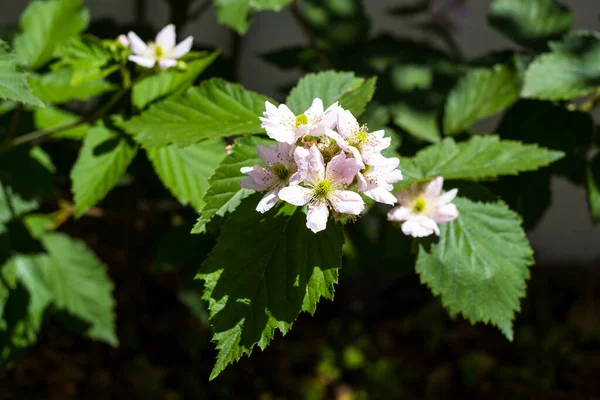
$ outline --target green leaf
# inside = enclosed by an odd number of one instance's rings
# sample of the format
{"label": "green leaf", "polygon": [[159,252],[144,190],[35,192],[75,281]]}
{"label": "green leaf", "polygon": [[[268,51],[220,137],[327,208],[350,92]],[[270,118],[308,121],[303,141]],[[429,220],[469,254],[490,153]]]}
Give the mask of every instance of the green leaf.
{"label": "green leaf", "polygon": [[416,182],[428,181],[438,176],[442,176],[446,179],[480,180],[492,178],[503,175],[514,175],[524,171],[531,171],[547,165],[563,157],[565,153],[550,150],[531,144],[523,144],[517,141],[501,140],[496,136],[474,136],[466,142],[456,143],[452,138],[446,138],[442,142],[429,146],[417,153],[413,158],[401,158],[400,166],[405,178],[397,184],[397,188],[407,187]]}
{"label": "green leaf", "polygon": [[72,38],[57,49],[56,55],[61,60],[51,66],[54,70],[69,69],[73,71],[72,82],[75,85],[90,81],[98,80],[107,76],[118,69],[118,65],[108,65],[113,57],[107,46],[99,39],[90,35]]}
{"label": "green leaf", "polygon": [[554,52],[540,55],[531,63],[526,71],[521,95],[526,98],[531,98],[543,100],[568,100],[583,96],[600,87],[600,35],[592,32],[576,32],[566,37],[563,42],[550,44]]}
{"label": "green leaf", "polygon": [[43,106],[42,102],[32,94],[27,81],[27,75],[23,72],[19,70],[16,54],[10,51],[3,41],[0,40],[0,99],[5,99],[20,102],[37,106]]}
{"label": "green leaf", "polygon": [[398,103],[391,107],[392,114],[394,123],[416,138],[429,142],[439,142],[441,139],[441,134],[438,127],[438,113],[434,111],[420,110],[403,103]]}
{"label": "green leaf", "polygon": [[106,196],[126,170],[137,152],[137,148],[129,138],[102,125],[98,125],[90,129],[84,140],[80,152],[71,172],[71,177],[73,184],[73,190],[76,213],[77,217],[81,216],[84,212]]}
{"label": "green leaf", "polygon": [[376,88],[377,77],[372,77],[365,81],[355,89],[351,89],[340,96],[339,101],[340,106],[350,111],[357,118],[364,113],[367,105],[374,95]]}
{"label": "green leaf", "polygon": [[526,281],[529,277],[529,266],[533,264],[533,252],[520,225],[520,218],[501,201],[485,203],[476,202],[463,198],[456,198],[455,203],[460,213],[458,218],[451,222],[440,225],[440,239],[427,250],[421,245],[415,270],[420,274],[421,282],[427,284],[435,295],[439,295],[444,306],[453,314],[461,314],[472,323],[480,322],[489,323],[498,327],[507,338],[512,341],[513,333],[512,322],[516,312],[520,311],[520,298],[525,295]]}
{"label": "green leaf", "polygon": [[187,64],[187,68],[183,71],[174,68],[168,69],[156,75],[152,75],[135,84],[133,88],[132,99],[134,105],[139,109],[143,109],[149,104],[166,96],[177,95],[185,91],[196,79],[218,56],[221,51],[215,51],[209,55],[189,62]]}
{"label": "green leaf", "polygon": [[249,355],[256,344],[264,351],[278,328],[285,336],[300,312],[306,311],[312,314],[316,311],[317,302],[322,297],[332,300],[341,262],[341,252],[344,241],[341,225],[331,223],[326,231],[314,235],[306,227],[306,216],[301,210],[288,205],[277,207],[264,214],[256,212],[255,207],[262,195],[258,194],[242,204],[226,223],[215,247],[200,269],[197,278],[205,280],[204,298],[209,304],[210,318],[215,331],[214,337],[219,351],[216,364],[209,379],[214,379],[227,365],[237,360],[244,354]]}
{"label": "green leaf", "polygon": [[122,124],[129,133],[137,135],[136,140],[145,146],[154,147],[165,146],[172,143],[181,146],[190,145],[205,139],[213,139],[235,135],[242,135],[263,132],[259,118],[265,110],[265,102],[270,99],[254,92],[246,90],[240,85],[227,82],[220,79],[211,79],[201,83],[200,86],[190,88],[183,94],[153,105],[141,114]]}
{"label": "green leaf", "polygon": [[48,256],[40,258],[41,270],[47,287],[52,296],[52,302],[59,309],[65,310],[91,325],[86,334],[89,338],[102,341],[116,347],[119,343],[115,330],[115,302],[112,295],[113,285],[106,272],[106,267],[82,241],[73,239],[63,233],[50,233],[42,236],[42,243],[48,252]]}
{"label": "green leaf", "polygon": [[513,104],[519,98],[520,83],[517,71],[512,65],[497,65],[489,69],[475,69],[468,72],[466,76],[459,80],[457,84],[449,94],[445,104],[444,130],[446,134],[458,133],[470,127],[473,123],[490,116]]}
{"label": "green leaf", "polygon": [[116,86],[102,79],[85,82],[77,85],[72,84],[72,72],[67,70],[62,70],[40,75],[31,75],[29,79],[29,83],[36,96],[46,103],[65,103],[71,100],[86,100],[104,93],[115,90]]}
{"label": "green leaf", "polygon": [[35,70],[45,65],[52,58],[57,47],[72,37],[85,30],[89,21],[89,12],[82,8],[82,0],[50,0],[48,1],[32,1],[21,17],[21,32],[14,38],[14,47],[20,60],[28,65],[31,69]]}
{"label": "green leaf", "polygon": [[201,142],[184,148],[180,148],[172,145],[160,148],[146,148],[148,157],[152,163],[157,174],[163,183],[179,201],[182,205],[192,205],[198,212],[204,205],[203,197],[209,186],[208,180],[213,174],[215,170],[226,155],[224,143],[218,139]]}
{"label": "green leaf", "polygon": [[576,18],[569,8],[554,0],[494,0],[490,6],[488,18],[490,24],[517,43],[527,47],[538,48],[543,48],[548,40],[559,38],[568,32]]}
{"label": "green leaf", "polygon": [[285,5],[289,4],[292,0],[213,0],[217,10],[217,15],[219,23],[227,25],[235,30],[240,34],[245,34],[252,21],[251,12],[256,11],[268,10],[275,11],[280,11]]}
{"label": "green leaf", "polygon": [[36,200],[28,198],[24,198],[13,190],[13,188],[3,183],[0,183],[0,223],[5,224],[11,220],[34,210],[38,208],[38,203]]}
{"label": "green leaf", "polygon": [[592,220],[596,223],[600,222],[600,155],[596,155],[588,165],[587,170],[587,196]]}
{"label": "green leaf", "polygon": [[268,140],[253,136],[241,138],[235,141],[231,149],[231,153],[224,159],[209,180],[209,188],[205,194],[203,200],[204,205],[200,212],[200,216],[191,233],[202,233],[206,232],[206,225],[215,215],[222,216],[235,210],[242,200],[254,192],[252,190],[240,188],[239,181],[248,175],[239,172],[241,168],[256,165],[254,164],[264,165],[263,161],[258,155],[256,151],[256,145],[262,145],[267,146],[273,144],[272,140]]}
{"label": "green leaf", "polygon": [[[308,109],[315,98],[320,98],[323,102],[325,108],[329,107],[333,103],[340,100],[343,95],[357,89],[365,84],[363,80],[355,77],[353,73],[347,72],[326,71],[314,74],[306,74],[290,92],[286,100],[286,105],[297,115],[302,113]],[[362,99],[358,98],[360,105],[354,105],[354,107],[363,107],[369,102],[370,98],[363,97]]]}
{"label": "green leaf", "polygon": [[52,177],[54,167],[51,162],[48,155],[44,153],[40,148],[24,146],[18,146],[0,154],[0,182],[6,185],[11,186],[14,191],[24,198],[32,198],[41,195],[51,196],[54,195],[54,189]]}
{"label": "green leaf", "polygon": [[2,282],[9,283],[7,288],[0,282],[0,359],[5,361],[13,358],[19,351],[35,342],[42,323],[44,311],[51,302],[52,296],[44,281],[39,262],[45,256],[39,255],[33,256],[15,255],[1,267],[0,272],[3,277]]}
{"label": "green leaf", "polygon": [[[48,129],[60,126],[72,124],[80,120],[81,117],[59,108],[50,106],[50,107],[40,108],[34,109],[34,121],[37,129]],[[51,135],[54,138],[80,140],[84,137],[90,127],[89,124],[82,124],[75,127],[57,132]]]}

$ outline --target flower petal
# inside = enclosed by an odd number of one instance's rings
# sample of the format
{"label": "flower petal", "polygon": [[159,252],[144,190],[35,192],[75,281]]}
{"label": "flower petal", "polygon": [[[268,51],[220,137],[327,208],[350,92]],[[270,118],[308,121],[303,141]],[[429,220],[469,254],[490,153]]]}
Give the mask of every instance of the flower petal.
{"label": "flower petal", "polygon": [[330,194],[329,199],[334,210],[341,213],[355,215],[359,215],[363,211],[365,204],[362,198],[358,193],[346,190],[337,190]]}
{"label": "flower petal", "polygon": [[302,206],[308,203],[312,198],[312,192],[310,189],[306,188],[296,185],[286,187],[282,188],[279,193],[279,198],[293,205],[298,206]]}
{"label": "flower petal", "polygon": [[388,190],[381,186],[378,186],[364,190],[360,191],[368,197],[380,203],[391,205],[396,204],[397,200],[395,196]]}
{"label": "flower petal", "polygon": [[159,61],[159,65],[162,70],[167,69],[173,67],[177,65],[177,60],[169,58],[164,58]]}
{"label": "flower petal", "polygon": [[275,145],[267,147],[268,146],[262,146],[258,145],[257,147],[256,145],[256,150],[261,159],[268,165],[277,163],[278,162],[276,146]]}
{"label": "flower petal", "polygon": [[269,137],[280,142],[284,142],[292,145],[295,141],[296,130],[294,122],[295,116],[288,107],[284,104],[277,107],[266,100],[265,105],[266,110],[260,118],[263,127],[266,131]]}
{"label": "flower petal", "polygon": [[327,177],[336,182],[340,182],[346,184],[351,184],[355,176],[363,168],[358,162],[356,158],[347,158],[345,153],[341,152],[330,160],[327,166]]}
{"label": "flower petal", "polygon": [[193,45],[193,37],[189,36],[176,46],[172,50],[169,55],[170,58],[178,59],[189,53]]}
{"label": "flower petal", "polygon": [[453,204],[449,203],[451,204],[446,204],[437,208],[433,217],[437,223],[442,223],[451,221],[457,218],[459,214],[457,207]]}
{"label": "flower petal", "polygon": [[437,197],[440,195],[443,185],[443,181],[444,181],[443,177],[439,176],[441,177],[437,177],[428,183],[426,185],[424,189],[424,196],[430,199]]}
{"label": "flower petal", "polygon": [[313,123],[316,121],[320,121],[322,117],[324,109],[322,100],[319,98],[315,98],[312,103],[310,107],[304,113],[307,117],[309,123]]}
{"label": "flower petal", "polygon": [[442,204],[447,204],[451,202],[456,196],[457,195],[458,189],[452,189],[442,194],[439,198],[439,203]]}
{"label": "flower petal", "polygon": [[344,111],[339,112],[337,118],[337,126],[339,134],[343,137],[347,137],[352,136],[356,132],[360,131],[360,128],[356,119],[352,114],[352,113],[347,110],[342,110]]}
{"label": "flower petal", "polygon": [[261,213],[264,213],[271,209],[274,205],[275,206],[279,199],[278,194],[278,190],[274,190],[266,193],[260,201],[257,206],[256,210]]}
{"label": "flower petal", "polygon": [[131,47],[131,49],[134,55],[139,55],[143,54],[147,50],[147,46],[145,42],[135,33],[131,31],[128,33],[128,37]]}
{"label": "flower petal", "polygon": [[325,230],[329,213],[327,206],[324,202],[312,203],[314,204],[309,205],[307,215],[307,222],[306,226],[315,233]]}
{"label": "flower petal", "polygon": [[430,235],[434,233],[439,236],[439,229],[435,221],[425,216],[420,215],[411,218],[402,224],[402,230],[404,234],[409,235],[415,237],[425,237]]}
{"label": "flower petal", "polygon": [[176,42],[176,32],[174,24],[169,24],[162,29],[157,35],[155,40],[156,44],[160,46],[167,54],[171,52],[175,46]]}
{"label": "flower petal", "polygon": [[154,67],[156,61],[154,58],[142,56],[134,55],[128,56],[128,60],[133,62],[143,67],[150,68]]}
{"label": "flower petal", "polygon": [[414,216],[414,215],[411,209],[403,206],[398,206],[393,208],[388,212],[387,217],[389,221],[391,221],[402,222],[407,220]]}

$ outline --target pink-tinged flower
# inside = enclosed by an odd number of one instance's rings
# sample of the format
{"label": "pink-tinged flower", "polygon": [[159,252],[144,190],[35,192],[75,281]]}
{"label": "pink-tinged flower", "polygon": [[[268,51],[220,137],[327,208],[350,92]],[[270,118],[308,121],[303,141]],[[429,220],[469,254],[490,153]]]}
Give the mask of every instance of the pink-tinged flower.
{"label": "pink-tinged flower", "polygon": [[459,212],[455,205],[450,203],[458,193],[456,188],[442,194],[443,178],[439,177],[424,185],[416,183],[409,188],[402,191],[396,195],[399,205],[388,212],[388,220],[393,221],[403,222],[402,227],[404,234],[416,237],[423,237],[428,236],[434,233],[439,236],[439,228],[437,224],[451,221],[458,217]]}
{"label": "pink-tinged flower", "polygon": [[308,135],[315,136],[320,136],[328,129],[332,128],[335,124],[337,119],[337,114],[340,109],[336,102],[324,111],[323,103],[321,99],[315,97],[310,108],[303,113],[296,116],[284,103],[277,107],[267,101],[265,104],[266,110],[260,120],[269,137],[278,141],[293,144],[300,138]]}
{"label": "pink-tinged flower", "polygon": [[307,227],[315,233],[324,230],[326,226],[330,207],[338,213],[354,215],[359,215],[364,208],[364,202],[358,193],[346,190],[347,185],[351,184],[355,176],[361,168],[354,158],[347,158],[343,152],[334,156],[325,168],[323,157],[315,145],[308,149],[301,147],[296,148],[294,156],[299,171],[290,180],[290,186],[284,188],[278,193],[281,199],[297,206],[308,204]]}
{"label": "pink-tinged flower", "polygon": [[177,60],[185,55],[191,50],[193,43],[193,36],[188,37],[176,46],[176,35],[175,26],[171,24],[161,30],[157,35],[154,42],[144,43],[136,33],[132,32],[127,33],[133,55],[129,56],[129,60],[141,66],[148,68],[153,68],[157,63],[161,69],[166,69],[177,65]]}
{"label": "pink-tinged flower", "polygon": [[128,48],[130,46],[130,42],[127,36],[122,34],[120,35],[119,35],[117,39],[120,44],[124,47]]}
{"label": "pink-tinged flower", "polygon": [[278,143],[272,147],[257,146],[257,152],[261,158],[266,164],[266,169],[258,165],[241,168],[241,172],[250,175],[239,181],[241,187],[258,191],[267,191],[267,192],[257,206],[256,210],[262,213],[266,212],[274,206],[279,199],[280,190],[288,185],[290,179],[297,169],[294,159],[294,152],[295,146],[284,143]]}
{"label": "pink-tinged flower", "polygon": [[365,127],[361,127],[356,119],[350,111],[344,110],[338,113],[337,118],[337,125],[339,134],[330,129],[326,130],[326,134],[335,140],[341,149],[353,155],[358,161],[360,165],[364,168],[365,164],[372,165],[373,159],[380,155],[381,151],[391,145],[391,138],[385,138],[383,129],[373,132],[368,132]]}
{"label": "pink-tinged flower", "polygon": [[392,205],[396,204],[397,198],[389,191],[393,190],[393,184],[403,179],[402,173],[398,168],[399,162],[399,158],[386,158],[380,155],[371,159],[374,165],[367,165],[365,169],[358,173],[358,187],[359,191],[376,201],[382,203]]}

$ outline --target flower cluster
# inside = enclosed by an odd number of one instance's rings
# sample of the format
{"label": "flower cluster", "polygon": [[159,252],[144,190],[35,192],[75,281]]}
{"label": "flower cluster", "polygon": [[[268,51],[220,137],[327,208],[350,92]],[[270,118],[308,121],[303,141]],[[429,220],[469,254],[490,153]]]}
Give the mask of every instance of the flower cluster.
{"label": "flower cluster", "polygon": [[312,103],[311,107],[300,115],[296,115],[284,104],[277,107],[266,101],[266,110],[261,120],[268,136],[278,142],[270,147],[258,146],[257,151],[267,167],[256,165],[241,170],[249,176],[239,182],[242,187],[266,192],[256,209],[264,213],[281,200],[297,206],[308,206],[307,227],[316,233],[325,229],[330,213],[336,218],[359,215],[366,206],[360,193],[382,203],[393,205],[398,200],[391,192],[394,183],[402,179],[398,158],[387,158],[380,153],[391,144],[391,138],[384,138],[384,131],[369,132],[366,126],[361,126],[352,114],[335,103],[325,110],[322,101],[317,98]]}
{"label": "flower cluster", "polygon": [[191,50],[193,43],[193,37],[188,37],[180,43],[176,45],[176,31],[174,25],[169,24],[160,31],[157,35],[154,42],[145,43],[135,32],[129,32],[127,36],[121,35],[118,39],[121,44],[126,47],[130,47],[133,54],[128,57],[129,60],[145,68],[153,68],[156,64],[161,69],[165,69],[173,67],[177,65],[178,59],[184,56]]}

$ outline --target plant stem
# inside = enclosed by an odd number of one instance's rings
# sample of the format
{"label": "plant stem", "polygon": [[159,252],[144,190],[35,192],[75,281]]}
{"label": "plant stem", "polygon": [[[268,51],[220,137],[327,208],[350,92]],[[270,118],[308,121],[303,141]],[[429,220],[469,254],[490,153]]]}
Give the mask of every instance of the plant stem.
{"label": "plant stem", "polygon": [[291,3],[290,8],[291,12],[299,26],[307,38],[309,42],[310,47],[315,51],[321,62],[326,69],[334,69],[332,64],[322,50],[318,47],[316,38],[301,13],[296,2],[295,1]]}
{"label": "plant stem", "polygon": [[1,150],[7,150],[13,147],[32,142],[59,132],[89,123],[93,123],[104,116],[128,91],[128,89],[123,89],[118,92],[103,106],[94,113],[88,117],[85,117],[73,122],[46,129],[36,130],[23,135],[16,138],[2,148]]}
{"label": "plant stem", "polygon": [[597,89],[593,97],[589,100],[583,103],[580,107],[580,111],[589,112],[600,104],[600,89]]}

